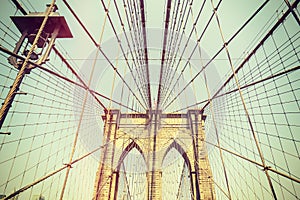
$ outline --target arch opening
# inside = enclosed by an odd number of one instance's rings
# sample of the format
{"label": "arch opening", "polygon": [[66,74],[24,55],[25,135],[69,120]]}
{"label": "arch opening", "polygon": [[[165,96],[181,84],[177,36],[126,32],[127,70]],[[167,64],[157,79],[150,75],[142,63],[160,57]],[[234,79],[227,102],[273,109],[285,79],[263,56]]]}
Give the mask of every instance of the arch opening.
{"label": "arch opening", "polygon": [[176,199],[192,199],[193,192],[192,191],[192,183],[190,175],[191,170],[190,163],[186,154],[183,149],[179,144],[174,141],[169,147],[166,152],[163,158],[162,167],[162,195],[163,199],[167,200]]}
{"label": "arch opening", "polygon": [[146,199],[147,191],[145,188],[147,188],[147,177],[146,179],[147,167],[144,155],[141,149],[135,142],[131,142],[124,150],[121,156],[117,168],[118,174],[117,189],[116,187],[117,195],[117,199],[131,199],[133,200]]}

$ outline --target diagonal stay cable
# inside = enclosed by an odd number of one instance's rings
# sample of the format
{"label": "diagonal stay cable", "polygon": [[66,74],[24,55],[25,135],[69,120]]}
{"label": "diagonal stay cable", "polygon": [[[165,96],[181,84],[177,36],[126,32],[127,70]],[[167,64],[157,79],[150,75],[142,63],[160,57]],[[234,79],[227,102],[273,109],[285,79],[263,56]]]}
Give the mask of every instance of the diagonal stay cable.
{"label": "diagonal stay cable", "polygon": [[[241,86],[241,89],[244,89],[266,81],[270,80],[270,79],[279,77],[282,75],[290,73],[294,71],[299,70],[299,66],[295,66],[295,67],[290,68],[272,75],[270,75],[266,77],[248,84]],[[237,89],[236,88],[224,93],[220,94],[219,94],[222,90],[229,82],[232,77],[231,78],[229,77],[224,85],[220,87],[220,88],[214,95],[211,99],[212,100],[225,96],[237,91]],[[207,107],[208,103],[208,99],[206,99],[187,106],[172,112],[178,112],[192,107],[207,103],[202,109],[204,109]],[[286,49],[286,45],[284,44],[282,44],[280,48],[282,50],[280,51],[284,51]],[[277,51],[275,50],[274,52],[269,55],[271,55],[276,56],[273,54]],[[295,42],[297,39],[298,38],[294,38]],[[264,64],[266,62],[264,62],[260,64]],[[248,60],[250,59],[249,57]]]}
{"label": "diagonal stay cable", "polygon": [[122,134],[124,135],[121,135],[117,138],[113,139],[108,142],[81,156],[74,160],[70,163],[66,164],[62,167],[48,174],[33,182],[15,191],[3,199],[6,200],[10,199],[12,198],[23,192],[40,183],[44,181],[49,178],[65,169],[78,162],[89,156],[102,149],[111,143],[123,137],[127,136],[127,134]]}
{"label": "diagonal stay cable", "polygon": [[[294,67],[289,69],[267,77],[251,83],[246,85],[241,86],[240,88],[243,89],[250,87],[255,85],[277,77],[281,77],[279,76],[285,75],[294,71],[296,71],[300,69],[300,66],[296,66]],[[190,108],[198,105],[206,103],[203,107],[202,110],[204,110],[209,104],[209,99],[204,99],[206,100],[201,101],[183,108],[177,110],[172,113],[174,113]],[[236,89],[231,90],[227,92],[220,94],[219,94],[220,92],[214,95],[210,100],[212,100],[228,95],[238,91],[237,87]],[[224,85],[223,89],[225,87]]]}
{"label": "diagonal stay cable", "polygon": [[[281,24],[282,24],[291,11],[289,8],[283,15],[275,24],[269,31],[261,40],[257,45],[243,61],[235,70],[235,73],[238,73],[240,69],[244,68],[243,67],[256,52],[264,43],[279,26]],[[234,76],[232,73],[231,75],[223,84],[212,97],[213,98],[215,98],[222,90],[231,80]],[[297,0],[292,6],[293,9],[297,7],[297,5],[299,2],[299,0]],[[204,109],[209,105],[207,104],[202,108]]]}
{"label": "diagonal stay cable", "polygon": [[[135,65],[135,69],[140,80],[141,85],[144,86],[147,81],[146,80],[145,74],[143,69],[144,63],[144,58],[143,60],[141,50],[142,50],[141,37],[141,28],[140,23],[139,16],[136,3],[135,1],[132,2],[127,0],[127,5],[125,1],[126,0],[123,0],[125,15],[126,13],[126,18],[131,38],[135,56],[138,64]],[[147,92],[145,87],[142,87],[145,96],[147,96]],[[132,55],[133,60],[134,56]]]}
{"label": "diagonal stay cable", "polygon": [[[116,29],[114,25],[110,15],[108,9],[103,0],[101,0],[102,5],[105,12],[107,13],[108,19],[110,23],[111,27],[113,30],[115,36],[118,42],[120,48],[122,52],[124,58],[127,65],[127,66],[132,73],[132,70],[128,61],[128,59],[126,55],[125,51],[121,43],[121,41],[116,31]],[[144,97],[143,99],[145,104],[148,104],[145,101],[145,97],[142,94],[140,90],[137,82],[135,76],[134,78],[134,74],[131,73],[132,78],[133,78],[136,85],[141,96]]]}
{"label": "diagonal stay cable", "polygon": [[[143,41],[147,42],[146,38],[143,37],[146,36],[143,32],[142,15],[144,11],[141,10],[141,3],[142,2],[138,3],[140,1],[129,1],[128,5],[129,10],[131,10],[133,16],[131,22],[134,32],[135,39],[138,47],[137,51],[139,56],[140,66],[140,70],[144,81],[143,85],[148,99],[148,103],[151,102],[151,96],[148,95],[150,91],[148,85],[147,85],[150,80],[148,82],[148,77],[149,71],[148,67],[147,67],[149,59],[148,60],[148,48],[146,51],[145,46]],[[135,23],[132,22],[135,21]],[[147,56],[147,60],[146,57],[146,55]]]}
{"label": "diagonal stay cable", "polygon": [[[280,77],[282,75],[287,74],[294,71],[299,70],[299,66],[296,66],[278,73],[268,76],[267,77],[251,83],[241,86],[241,89],[245,89],[246,88],[263,82],[271,79],[274,78]],[[232,77],[230,79],[230,76],[227,80],[214,95],[211,99],[211,100],[227,95],[237,91],[237,89],[233,89],[227,92],[220,94],[219,94],[222,90],[229,82]],[[202,109],[204,109],[206,108],[208,104],[208,100],[206,99],[187,106],[179,109],[173,112],[178,112],[192,107],[197,106],[202,104],[207,103]],[[281,51],[283,51],[286,49],[286,45],[284,44],[283,43],[280,47]],[[269,55],[271,55],[276,56],[273,54],[277,51],[275,50],[274,52]],[[296,39],[298,38],[294,38],[294,41],[298,40]],[[252,51],[253,54],[253,56],[255,52]],[[251,58],[247,58],[248,61]],[[263,63],[260,64],[264,64],[264,61]]]}
{"label": "diagonal stay cable", "polygon": [[[176,59],[176,55],[175,50],[178,46],[177,51],[181,43],[177,41],[179,40],[178,39],[180,32],[181,27],[183,23],[183,21],[182,16],[184,19],[184,15],[188,4],[188,1],[186,1],[185,5],[183,2],[181,6],[180,5],[180,1],[178,1],[177,5],[175,3],[174,6],[172,15],[173,23],[170,28],[172,32],[171,33],[171,38],[169,41],[168,57],[167,58],[166,65],[168,66],[165,78],[165,83],[167,83],[169,75],[169,74],[171,71],[172,65],[173,67],[172,62]],[[183,33],[180,35],[183,36],[184,31],[185,27],[183,27]],[[189,17],[186,17],[186,21],[188,18]],[[176,9],[175,10],[175,5],[176,5]],[[192,4],[191,2],[190,5]]]}
{"label": "diagonal stay cable", "polygon": [[95,46],[100,52],[101,53],[112,68],[116,72],[119,77],[129,90],[135,98],[140,105],[146,110],[146,108],[142,103],[138,97],[136,95],[124,78],[113,64],[112,62],[107,56],[104,52],[99,45],[92,36],[83,23],[79,18],[75,12],[71,7],[66,0],[63,0],[63,1],[69,10],[75,18],[76,20],[84,30],[91,40]]}
{"label": "diagonal stay cable", "polygon": [[[179,30],[182,25],[183,24],[182,32],[180,38],[178,45],[177,43],[177,48],[175,54],[174,52],[174,57],[173,57],[169,66],[175,66],[176,60],[177,55],[180,49],[182,40],[184,35],[185,35],[185,30],[191,13],[192,3],[193,5],[193,0],[189,3],[187,2],[186,6],[183,13],[180,25]],[[183,57],[183,55],[187,47],[190,40],[191,35],[187,40],[182,51],[182,53],[175,68],[175,69],[172,74],[171,72],[166,74],[166,87],[164,88],[170,88],[171,85],[175,75],[178,69],[180,63]],[[170,89],[164,91],[166,94],[164,94],[164,98],[165,97],[167,93],[167,92],[172,93]],[[187,5],[189,5],[189,8],[187,13],[185,17],[185,15],[187,9]],[[164,103],[166,99],[165,98],[161,105],[164,105]],[[174,51],[176,46],[174,46],[172,50],[172,52]],[[185,18],[185,22],[183,23],[183,19]],[[204,6],[201,6],[201,10],[203,7]],[[194,23],[194,27],[195,25],[197,23]],[[205,2],[204,0],[203,5]],[[201,11],[198,12],[201,13]],[[172,79],[171,77],[172,75]],[[192,34],[192,31],[191,32]],[[177,38],[178,40],[178,37]]]}
{"label": "diagonal stay cable", "polygon": [[298,183],[300,183],[300,179],[299,179],[296,177],[291,176],[290,174],[287,174],[283,172],[277,170],[268,166],[265,167],[260,163],[247,157],[228,149],[218,145],[210,142],[206,140],[204,140],[204,142],[217,148],[223,150],[223,151],[233,155],[242,159],[258,166],[262,168],[264,172],[265,171],[270,171],[279,175],[286,178]]}
{"label": "diagonal stay cable", "polygon": [[[224,44],[217,52],[205,65],[201,70],[196,73],[194,77],[191,78],[191,79],[176,96],[171,100],[169,102],[166,106],[165,109],[169,107],[175,100],[177,97],[181,95],[183,91],[187,89],[190,84],[198,77],[209,64],[214,61],[214,60],[225,48]],[[270,0],[266,0],[250,17],[250,18],[246,20],[246,21],[233,35],[227,42],[224,43],[227,45],[229,45],[238,34],[249,24],[252,20],[266,5]],[[198,45],[205,32],[204,32],[206,29],[202,32],[202,34],[198,40],[197,45],[196,43],[195,47],[191,53],[190,59],[194,52],[195,52]],[[216,14],[213,13],[211,17],[212,17]],[[216,11],[218,7],[217,5],[216,9]],[[180,77],[182,74],[181,72],[181,74]],[[211,19],[210,20],[211,22]],[[173,88],[174,90],[174,87]]]}
{"label": "diagonal stay cable", "polygon": [[[71,170],[71,166],[70,164],[73,160],[77,146],[79,134],[83,123],[82,123],[84,118],[84,114],[86,107],[88,96],[88,92],[86,92],[84,96],[84,99],[82,104],[80,116],[78,121],[78,125],[76,130],[74,139],[69,160],[68,168],[67,168],[65,176],[63,183],[62,188],[59,199],[62,200],[65,193],[66,186],[69,179],[69,175]],[[88,83],[88,87],[90,87],[91,84],[93,79],[94,71],[96,66],[96,62],[99,55],[99,51],[97,51],[92,65],[91,66],[91,71],[89,75]],[[107,16],[107,14],[104,18],[104,22],[102,27],[101,30],[99,41],[99,44],[101,44],[103,34],[105,27]],[[109,110],[111,108],[108,108],[108,112]],[[109,101],[110,103],[112,102],[110,101]],[[116,69],[115,72],[116,74]]]}
{"label": "diagonal stay cable", "polygon": [[[54,45],[53,49],[54,51],[59,57],[63,62],[71,71],[81,83],[83,85],[80,85],[69,79],[56,73],[57,72],[52,72],[52,71],[34,63],[30,63],[40,68],[41,69],[66,80],[78,86],[82,87],[90,92],[92,96],[96,99],[96,100],[104,109],[104,111],[108,110],[106,108],[100,100],[92,93],[90,91],[90,89],[87,85],[79,75],[74,69],[68,62],[66,59]],[[18,1],[14,0],[12,0],[16,7],[20,10],[23,15],[27,15],[28,14],[26,11]],[[12,55],[17,57],[17,55],[16,55],[11,52],[6,51],[6,53],[8,53]],[[19,57],[18,55],[18,58],[23,59],[23,57]],[[4,49],[0,49],[3,51],[4,51]]]}
{"label": "diagonal stay cable", "polygon": [[[201,35],[197,41],[197,43],[193,49],[190,55],[187,59],[187,61],[185,65],[183,67],[180,74],[177,78],[172,88],[169,92],[169,94],[166,99],[166,100],[169,99],[169,98],[176,86],[184,72],[193,55],[197,48],[197,47],[209,26],[213,18],[214,14],[215,13],[212,13]],[[189,35],[183,50],[182,51],[180,58],[176,66],[176,68],[174,72],[170,81],[170,86],[174,79],[179,66],[184,54],[193,32],[199,19],[202,12],[203,7],[204,9],[204,3],[206,2],[203,2],[203,3],[197,17],[196,16],[196,20],[193,24],[193,27]],[[220,0],[216,8],[217,10],[220,5],[222,1],[223,0]],[[191,7],[190,6],[189,12],[191,11]],[[165,101],[164,104],[169,103]],[[175,101],[175,98],[174,99]]]}
{"label": "diagonal stay cable", "polygon": [[[202,4],[195,21],[193,23],[193,27],[190,32],[186,42],[182,51],[180,57],[173,73],[171,77],[169,77],[169,85],[170,87],[175,77],[176,73],[183,58],[185,52],[188,46],[188,44],[192,36],[193,32],[195,29],[197,24],[205,5],[206,1],[205,0]],[[191,59],[193,55],[196,50],[196,47],[198,44],[196,44],[190,55],[187,59],[187,61],[185,65],[183,67],[179,76],[176,80],[171,90],[169,90],[169,93],[163,104],[164,105],[169,102],[166,102],[166,100],[169,99],[169,98],[176,86],[186,68],[190,62]],[[213,13],[206,24],[206,25],[202,33],[197,42],[197,43],[201,43],[200,42],[204,34],[208,28],[214,15],[214,13]],[[188,16],[191,12],[192,14],[192,7],[190,7],[188,12]],[[221,5],[222,0],[220,0],[217,7]],[[177,54],[179,50],[179,45],[176,53]],[[173,65],[175,64],[175,60],[174,59]],[[183,35],[182,33],[181,38],[182,40]],[[187,20],[184,26],[185,27],[187,22]]]}
{"label": "diagonal stay cable", "polygon": [[[213,101],[211,101],[211,93],[209,87],[207,78],[205,70],[203,70],[203,75],[206,91],[208,99],[208,103],[210,104],[209,109],[211,114],[211,118],[212,118],[215,135],[217,143],[220,147],[220,134],[219,129],[217,125],[214,107],[213,106]],[[224,174],[224,176],[227,188],[228,196],[229,199],[231,200],[232,198],[229,181],[227,167],[226,169],[225,161],[222,150],[220,149],[219,148],[219,153],[221,161]],[[204,66],[203,64],[201,48],[198,45],[198,49],[200,56],[200,63],[202,67]],[[198,35],[196,27],[195,30],[195,35],[198,39]]]}
{"label": "diagonal stay cable", "polygon": [[[47,68],[37,64],[31,61],[29,61],[29,63],[42,70],[50,74],[55,76],[68,82],[84,89],[88,90],[91,94],[105,111],[106,109],[106,107],[104,105],[95,95],[99,96],[107,100],[110,100],[110,98],[96,91],[90,89],[83,83],[85,82],[81,82],[81,84],[62,75]],[[1,51],[15,57],[19,59],[24,60],[25,58],[19,55],[12,52],[5,48],[0,45],[0,51]],[[135,112],[139,112],[133,108],[127,106],[119,102],[112,99],[111,100],[111,101],[123,107]],[[73,68],[69,68],[72,70],[73,70]],[[75,70],[74,73],[76,73]],[[78,76],[80,79],[79,75]]]}
{"label": "diagonal stay cable", "polygon": [[[125,7],[126,18],[129,30],[130,36],[131,36],[132,44],[129,40],[129,38],[126,32],[124,23],[121,16],[120,11],[117,4],[116,0],[114,0],[115,9],[116,9],[120,23],[121,23],[122,30],[125,37],[126,41],[129,51],[130,54],[135,67],[135,71],[137,72],[137,79],[138,79],[140,84],[143,85],[144,80],[142,77],[142,76],[138,70],[138,67],[136,66],[141,66],[138,61],[142,61],[141,60],[136,52],[135,41],[133,38],[131,29],[132,29],[129,22],[129,18]],[[130,68],[130,73],[133,75],[134,73],[132,68]],[[143,92],[145,95],[146,97],[146,91],[145,93],[144,88],[142,88]],[[135,81],[136,77],[135,76],[132,76]],[[132,45],[134,47],[131,47],[131,43]],[[127,56],[127,60],[129,60],[128,58]],[[125,3],[124,7],[126,5]],[[136,60],[135,58],[136,55]],[[135,82],[137,82],[136,80]]]}
{"label": "diagonal stay cable", "polygon": [[[162,99],[163,99],[165,91],[166,90],[169,88],[167,84],[168,79],[169,75],[172,70],[172,66],[171,64],[174,59],[176,59],[176,55],[174,49],[176,48],[176,44],[177,44],[179,48],[180,43],[177,43],[178,39],[179,32],[178,29],[178,25],[182,16],[182,11],[181,9],[179,16],[178,14],[177,14],[180,8],[180,2],[179,0],[177,4],[174,3],[172,15],[172,19],[173,23],[172,23],[170,28],[171,32],[171,37],[169,40],[169,42],[167,52],[167,58],[165,62],[166,64],[166,70],[164,78],[164,86],[162,93]],[[188,3],[188,1],[186,1],[186,5],[185,9],[187,7]],[[181,22],[180,27],[182,24],[183,20],[181,20]],[[191,7],[192,3],[190,3],[190,5]],[[188,20],[188,17],[185,19]],[[182,6],[184,5],[183,3]],[[177,24],[177,29],[176,27]],[[177,20],[178,18],[178,22]]]}
{"label": "diagonal stay cable", "polygon": [[[201,14],[204,8],[206,1],[206,0],[202,2],[202,4],[199,11],[195,21],[193,23],[193,27],[190,32],[184,45],[184,47],[182,51],[178,61],[176,65],[175,69],[172,74],[169,74],[168,79],[169,82],[167,87],[169,88],[175,78],[176,73],[183,58],[185,52],[191,39],[194,29],[195,29]],[[192,1],[188,10],[188,11],[185,23],[183,27],[183,31],[176,51],[174,60],[172,65],[175,65],[176,60],[175,59],[179,51],[181,42],[185,33],[185,30],[188,20],[189,17],[192,12]],[[176,85],[183,74],[184,71],[191,59],[192,55],[187,59],[187,61],[184,67],[181,71],[181,73],[173,85],[172,89],[168,91],[169,93],[168,97],[166,98],[163,104],[167,103],[166,101],[170,96]],[[209,25],[211,20],[212,20],[213,14],[212,15],[207,23],[205,28],[203,32],[205,32]],[[220,0],[218,6],[222,3],[221,2]],[[195,50],[196,46],[193,50],[194,52]]]}
{"label": "diagonal stay cable", "polygon": [[[238,89],[239,94],[240,98],[245,114],[248,123],[253,137],[254,142],[255,140],[255,145],[259,154],[260,159],[264,169],[266,169],[266,161],[265,156],[263,153],[262,148],[258,140],[257,132],[254,127],[253,122],[250,116],[245,100],[245,98],[241,89],[239,77],[238,79],[237,74],[232,62],[231,56],[229,51],[228,46],[224,37],[223,31],[220,24],[220,20],[217,13],[217,10],[214,9],[214,10],[216,22],[217,22],[218,28],[222,41],[224,45],[229,64],[231,69],[235,84]],[[269,174],[268,170],[265,170],[265,173],[268,183],[274,199],[277,200],[277,195],[271,178]],[[211,4],[213,8],[214,8],[214,4],[213,4],[212,0],[211,0]]]}
{"label": "diagonal stay cable", "polygon": [[[128,4],[129,13],[133,16],[129,19],[126,7],[126,4],[124,0],[123,0],[125,13],[126,13],[126,18],[129,30],[129,31],[132,41],[134,52],[132,51],[130,43],[124,27],[124,24],[117,5],[116,0],[114,0],[115,7],[122,27],[123,32],[125,36],[127,44],[128,44],[129,50],[133,60],[139,81],[142,86],[142,88],[144,95],[145,103],[145,105],[147,100],[148,104],[148,108],[152,99],[149,99],[149,91],[151,91],[144,87],[146,83],[146,87],[147,86],[147,82],[149,82],[146,77],[145,77],[147,73],[143,69],[144,64],[141,62],[146,59],[144,59],[140,57],[139,50],[142,49],[141,47],[140,40],[141,42],[141,37],[139,37],[135,34],[136,32],[140,33],[137,35],[141,35],[139,29],[139,24],[141,24],[137,22],[141,21],[138,16],[136,3],[134,1],[134,9],[133,9],[131,4]],[[132,29],[134,33],[134,37],[132,35]],[[143,72],[142,72],[138,69],[141,68]],[[136,60],[133,54],[134,53],[136,57]],[[132,26],[131,27],[129,22],[130,21]],[[135,79],[134,75],[133,78]],[[133,22],[136,21],[136,23]]]}
{"label": "diagonal stay cable", "polygon": [[294,17],[297,22],[297,23],[300,27],[300,21],[298,16],[294,10],[293,9],[289,1],[288,0],[284,0],[286,4],[291,11],[291,13],[292,13]]}

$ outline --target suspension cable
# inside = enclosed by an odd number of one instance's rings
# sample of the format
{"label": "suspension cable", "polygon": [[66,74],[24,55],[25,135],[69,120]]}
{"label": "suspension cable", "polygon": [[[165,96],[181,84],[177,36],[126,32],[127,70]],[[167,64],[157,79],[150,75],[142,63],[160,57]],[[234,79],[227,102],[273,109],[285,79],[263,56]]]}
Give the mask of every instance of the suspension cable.
{"label": "suspension cable", "polygon": [[[202,68],[201,69],[196,75],[191,78],[191,79],[177,95],[171,100],[169,102],[165,107],[165,109],[169,107],[175,100],[177,97],[181,95],[183,91],[187,89],[190,84],[204,71],[202,70],[204,69],[223,51],[225,47],[224,48],[224,44],[215,55],[207,62],[203,69]],[[233,35],[227,42],[224,43],[227,45],[229,45],[236,36],[246,27],[249,22],[253,20],[256,15],[265,7],[270,0],[266,0],[250,17]],[[200,42],[207,29],[209,23],[211,22],[212,18],[215,14],[214,13],[216,12],[213,12],[210,19],[201,35],[198,40],[197,43],[201,43]],[[189,57],[189,60],[191,57],[194,53],[196,49],[198,44],[196,44],[191,53]],[[217,5],[215,9],[217,10],[219,5],[220,5],[221,0],[218,5]],[[174,86],[172,87],[172,91],[173,90],[176,84],[174,84]],[[183,73],[180,74],[180,75],[181,76]]]}
{"label": "suspension cable", "polygon": [[100,52],[101,53],[112,68],[114,70],[115,70],[120,79],[124,82],[126,86],[135,98],[140,105],[145,109],[147,108],[142,104],[142,103],[128,84],[126,80],[124,78],[119,72],[113,64],[112,62],[107,56],[101,48],[99,44],[96,43],[95,39],[94,39],[86,28],[82,21],[81,21],[77,15],[71,7],[66,0],[63,0],[63,1],[69,10],[75,18],[76,20],[84,30],[89,37],[91,39],[95,46]]}

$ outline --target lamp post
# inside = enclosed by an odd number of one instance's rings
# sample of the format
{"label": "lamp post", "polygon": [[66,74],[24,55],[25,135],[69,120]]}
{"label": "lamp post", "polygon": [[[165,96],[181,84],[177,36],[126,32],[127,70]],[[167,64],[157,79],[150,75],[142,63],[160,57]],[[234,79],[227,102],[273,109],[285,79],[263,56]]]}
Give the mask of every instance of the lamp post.
{"label": "lamp post", "polygon": [[19,59],[13,56],[8,57],[8,62],[18,69],[19,71],[1,107],[0,114],[0,130],[8,113],[15,96],[18,92],[21,83],[25,75],[25,74],[29,74],[32,69],[36,67],[28,62],[29,61],[36,63],[34,64],[40,65],[46,63],[48,60],[49,55],[54,45],[56,38],[72,38],[72,35],[64,17],[59,15],[57,11],[57,6],[53,3],[49,5],[48,4],[45,12],[34,12],[24,16],[16,16],[10,17],[22,35],[16,45],[13,52],[16,54],[20,53],[26,57],[25,60]]}

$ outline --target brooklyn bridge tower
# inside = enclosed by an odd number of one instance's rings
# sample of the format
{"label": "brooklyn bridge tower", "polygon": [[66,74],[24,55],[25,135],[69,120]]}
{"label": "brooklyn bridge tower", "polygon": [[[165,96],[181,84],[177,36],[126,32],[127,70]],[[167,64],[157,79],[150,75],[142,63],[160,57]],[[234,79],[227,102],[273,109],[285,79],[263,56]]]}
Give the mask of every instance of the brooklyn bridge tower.
{"label": "brooklyn bridge tower", "polygon": [[[159,200],[163,199],[162,190],[163,162],[165,157],[172,148],[176,149],[183,158],[188,169],[188,173],[190,188],[192,192],[191,195],[195,199],[215,199],[214,185],[212,179],[212,175],[205,143],[205,134],[204,125],[206,116],[199,110],[190,110],[186,113],[167,114],[157,110],[149,111],[144,114],[122,113],[118,110],[111,109],[103,117],[105,124],[104,130],[105,144],[101,153],[100,163],[95,184],[94,198],[98,200],[103,199],[116,199],[118,190],[120,176],[119,175],[122,168],[124,158],[129,154],[132,149],[136,148],[146,163],[146,170],[144,174],[147,180],[145,191],[147,190],[145,199]],[[181,176],[179,184],[183,184]]]}

